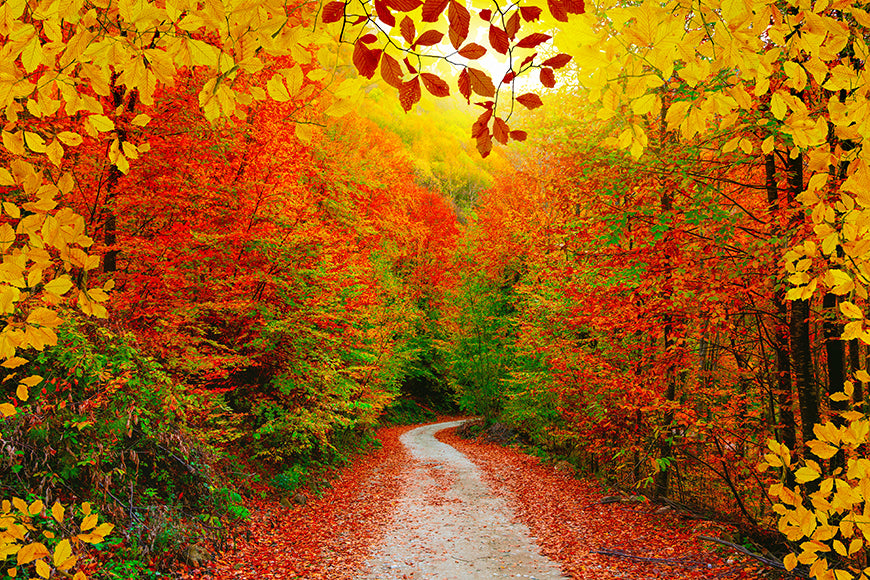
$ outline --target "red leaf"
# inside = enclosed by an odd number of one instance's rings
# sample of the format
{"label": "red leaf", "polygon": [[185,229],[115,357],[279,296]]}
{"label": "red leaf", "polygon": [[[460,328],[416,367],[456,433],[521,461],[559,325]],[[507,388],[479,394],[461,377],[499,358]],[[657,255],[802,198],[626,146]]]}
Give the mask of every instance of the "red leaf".
{"label": "red leaf", "polygon": [[388,26],[393,27],[395,26],[396,22],[395,18],[387,6],[384,0],[374,0],[374,6],[378,19]]}
{"label": "red leaf", "polygon": [[359,41],[365,44],[370,44],[377,41],[377,36],[374,34],[367,34],[360,37]]}
{"label": "red leaf", "polygon": [[491,18],[492,14],[491,10],[487,9],[479,11],[479,17],[483,20],[487,22],[489,22]]}
{"label": "red leaf", "polygon": [[515,130],[510,132],[510,138],[519,141],[525,141],[527,138],[527,132],[519,130]]}
{"label": "red leaf", "polygon": [[402,36],[408,44],[412,44],[416,35],[414,23],[410,18],[406,16],[401,22],[400,27],[400,31]]}
{"label": "red leaf", "polygon": [[403,83],[402,78],[403,75],[400,63],[394,58],[388,54],[384,54],[381,61],[381,69],[382,79],[390,85],[398,89],[401,89]]}
{"label": "red leaf", "polygon": [[440,17],[446,7],[447,7],[449,0],[425,0],[423,4],[422,13],[422,22],[436,22]]}
{"label": "red leaf", "polygon": [[509,128],[505,121],[497,117],[496,117],[494,121],[493,128],[493,136],[498,142],[502,144],[506,144],[509,138]]}
{"label": "red leaf", "polygon": [[477,148],[483,158],[486,158],[490,153],[492,149],[492,143],[491,136],[488,131],[481,135],[477,139]]}
{"label": "red leaf", "polygon": [[503,84],[507,84],[511,82],[516,78],[516,73],[515,75],[514,71],[509,71],[502,80],[501,83]]}
{"label": "red leaf", "polygon": [[543,67],[540,72],[540,81],[542,85],[548,88],[553,88],[556,83],[553,69],[547,67]]}
{"label": "red leaf", "polygon": [[468,67],[467,69],[472,91],[473,90],[477,94],[484,97],[491,97],[495,95],[495,88],[491,79],[486,73],[478,69]]}
{"label": "red leaf", "polygon": [[450,22],[449,32],[454,48],[458,48],[467,37],[469,32],[470,22],[470,13],[463,5],[455,1],[451,1],[448,10],[448,18]]}
{"label": "red leaf", "polygon": [[474,60],[486,54],[486,48],[478,44],[474,43],[469,43],[458,51],[459,55],[471,60]]}
{"label": "red leaf", "polygon": [[551,14],[557,21],[566,22],[568,21],[567,8],[562,0],[547,0],[549,10]]}
{"label": "red leaf", "polygon": [[539,7],[531,6],[522,6],[520,10],[522,18],[528,22],[536,21],[541,15],[542,11]]}
{"label": "red leaf", "polygon": [[503,30],[493,25],[490,25],[489,32],[489,42],[493,49],[502,54],[506,54],[509,48],[509,39],[507,33]]}
{"label": "red leaf", "polygon": [[401,105],[406,112],[410,110],[421,98],[421,91],[419,77],[415,77],[411,80],[403,83],[399,91],[399,96]]}
{"label": "red leaf", "polygon": [[458,88],[461,94],[465,97],[467,102],[471,101],[470,100],[471,92],[470,84],[470,80],[467,69],[464,69],[460,74],[457,81],[458,83]]}
{"label": "red leaf", "polygon": [[381,52],[381,50],[372,50],[366,47],[361,41],[356,41],[353,57],[353,62],[357,69],[360,75],[370,79],[373,77],[374,73],[377,68]]}
{"label": "red leaf", "polygon": [[533,33],[520,40],[517,44],[518,47],[523,48],[533,48],[540,44],[549,40],[552,38],[551,36],[543,33]]}
{"label": "red leaf", "polygon": [[343,18],[344,18],[345,6],[345,2],[333,1],[324,6],[322,14],[322,21],[325,23],[337,22]]}
{"label": "red leaf", "polygon": [[414,10],[422,4],[422,0],[387,0],[389,6],[400,12],[409,12]]}
{"label": "red leaf", "polygon": [[532,61],[537,55],[538,53],[536,52],[531,55],[526,57],[521,63],[520,65],[520,69],[528,63]]}
{"label": "red leaf", "polygon": [[357,25],[367,20],[367,17],[364,15],[360,15],[350,24],[355,25]]}
{"label": "red leaf", "polygon": [[493,114],[492,109],[489,109],[480,115],[473,125],[471,134],[472,138],[476,138],[485,133],[488,132],[488,124]]}
{"label": "red leaf", "polygon": [[585,4],[583,0],[564,0],[566,10],[568,14],[583,14],[585,11]]}
{"label": "red leaf", "polygon": [[510,39],[513,40],[520,28],[520,16],[518,11],[514,11],[513,15],[508,19],[505,30]]}
{"label": "red leaf", "polygon": [[555,69],[561,68],[571,61],[572,58],[571,55],[561,53],[548,59],[541,63],[542,66],[546,66]]}
{"label": "red leaf", "polygon": [[449,95],[449,87],[446,82],[436,75],[429,73],[421,73],[420,76],[426,89],[434,96],[439,97],[444,97]]}
{"label": "red leaf", "polygon": [[419,46],[431,46],[439,43],[443,38],[444,34],[436,30],[429,30],[422,33],[412,47]]}
{"label": "red leaf", "polygon": [[519,96],[515,99],[529,109],[534,109],[539,107],[543,105],[543,103],[539,96],[533,93],[526,93]]}
{"label": "red leaf", "polygon": [[461,45],[464,39],[454,27],[450,26],[448,30],[448,34],[451,45],[456,49]]}
{"label": "red leaf", "polygon": [[417,69],[412,65],[407,57],[404,58],[404,63],[405,63],[408,69],[412,74],[416,74],[417,73]]}

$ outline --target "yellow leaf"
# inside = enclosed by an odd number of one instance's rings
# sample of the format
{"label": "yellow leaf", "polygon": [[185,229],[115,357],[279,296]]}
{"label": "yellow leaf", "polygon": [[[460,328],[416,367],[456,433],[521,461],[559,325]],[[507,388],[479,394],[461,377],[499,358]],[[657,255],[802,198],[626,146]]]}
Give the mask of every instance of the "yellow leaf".
{"label": "yellow leaf", "polygon": [[73,579],[74,580],[88,580],[88,578],[84,572],[80,571],[78,571],[75,575]]}
{"label": "yellow leaf", "polygon": [[28,362],[26,359],[19,357],[13,357],[4,361],[0,366],[11,369],[17,368]]}
{"label": "yellow leaf", "polygon": [[64,144],[72,147],[77,146],[82,143],[83,139],[80,134],[73,132],[65,131],[57,134],[56,138]]}
{"label": "yellow leaf", "polygon": [[796,555],[793,553],[789,553],[784,557],[783,563],[787,571],[791,571],[796,567],[798,563]]}
{"label": "yellow leaf", "polygon": [[72,555],[72,549],[69,540],[64,539],[55,547],[55,551],[53,557],[54,566],[58,567],[69,559]]}
{"label": "yellow leaf", "polygon": [[48,292],[58,295],[62,295],[72,288],[73,284],[70,275],[64,274],[45,284],[44,289]]}
{"label": "yellow leaf", "polygon": [[16,396],[22,401],[26,402],[29,398],[29,392],[27,386],[23,384],[19,383],[16,392]]}
{"label": "yellow leaf", "polygon": [[866,383],[870,383],[870,373],[863,369],[861,369],[855,372],[855,378],[859,381]]}
{"label": "yellow leaf", "polygon": [[860,308],[850,301],[845,301],[840,303],[840,309],[843,314],[849,318],[860,319],[864,319],[863,313]]}
{"label": "yellow leaf", "polygon": [[44,56],[43,48],[38,33],[23,47],[21,54],[21,62],[24,68],[27,73],[33,73],[39,65],[43,64]]}
{"label": "yellow leaf", "polygon": [[88,118],[92,127],[100,132],[106,132],[111,131],[115,129],[115,125],[113,120],[104,115],[90,115]]}
{"label": "yellow leaf", "polygon": [[51,569],[49,565],[45,561],[40,559],[35,561],[36,569],[38,575],[44,578],[49,578],[51,573]]}
{"label": "yellow leaf", "polygon": [[802,467],[797,470],[794,474],[795,478],[797,482],[802,484],[820,478],[820,473],[808,467]]}
{"label": "yellow leaf", "polygon": [[90,502],[84,502],[81,507],[82,512],[86,515],[90,514],[92,510]]}
{"label": "yellow leaf", "polygon": [[769,154],[773,151],[775,143],[774,135],[770,135],[763,141],[761,146],[762,152],[765,155]]}
{"label": "yellow leaf", "polygon": [[143,113],[136,116],[131,120],[131,124],[142,127],[146,126],[150,122],[151,118],[149,115]]}
{"label": "yellow leaf", "polygon": [[39,135],[33,132],[25,131],[24,136],[26,146],[32,151],[36,153],[43,153],[46,151],[45,140]]}
{"label": "yellow leaf", "polygon": [[840,541],[835,539],[833,542],[833,547],[836,552],[842,556],[848,556],[847,547]]}
{"label": "yellow leaf", "polygon": [[64,153],[63,147],[57,139],[54,139],[46,148],[45,152],[50,162],[59,167],[62,161]]}
{"label": "yellow leaf", "polygon": [[104,537],[111,533],[115,526],[111,523],[103,523],[98,526],[93,530],[93,534],[99,535]]}
{"label": "yellow leaf", "polygon": [[829,398],[833,401],[840,402],[849,400],[849,398],[846,394],[838,392],[830,395]]}
{"label": "yellow leaf", "polygon": [[814,455],[822,459],[828,459],[833,456],[838,452],[838,448],[833,446],[828,443],[816,440],[812,440],[807,443],[807,445],[811,450]]}
{"label": "yellow leaf", "polygon": [[27,545],[26,545],[19,550],[17,554],[17,561],[19,565],[23,565],[28,564],[39,558],[48,557],[50,553],[44,545],[40,543],[32,543]]}
{"label": "yellow leaf", "polygon": [[36,515],[42,512],[44,508],[44,504],[41,500],[37,499],[38,500],[33,501],[28,508],[29,515]]}
{"label": "yellow leaf", "polygon": [[65,509],[59,502],[55,502],[51,509],[52,516],[57,523],[62,523],[64,518]]}
{"label": "yellow leaf", "polygon": [[91,513],[84,518],[81,524],[80,530],[85,531],[92,529],[96,524],[98,520],[97,514]]}
{"label": "yellow leaf", "polygon": [[280,102],[290,101],[291,97],[284,83],[284,80],[282,75],[276,73],[267,83],[267,88],[269,96],[274,100]]}
{"label": "yellow leaf", "polygon": [[31,375],[21,380],[21,383],[29,387],[32,387],[38,384],[42,381],[42,377],[39,375]]}
{"label": "yellow leaf", "polygon": [[780,120],[784,119],[787,112],[787,106],[785,101],[780,92],[778,91],[771,96],[771,102],[770,107],[774,117]]}
{"label": "yellow leaf", "polygon": [[16,409],[12,404],[6,403],[2,403],[0,406],[0,413],[4,417],[8,417],[12,416],[16,414]]}
{"label": "yellow leaf", "polygon": [[17,568],[10,568],[8,569],[7,570],[7,575],[12,578],[15,578],[17,575]]}
{"label": "yellow leaf", "polygon": [[635,100],[632,104],[632,109],[635,114],[640,115],[645,115],[654,109],[658,99],[656,93],[649,93]]}

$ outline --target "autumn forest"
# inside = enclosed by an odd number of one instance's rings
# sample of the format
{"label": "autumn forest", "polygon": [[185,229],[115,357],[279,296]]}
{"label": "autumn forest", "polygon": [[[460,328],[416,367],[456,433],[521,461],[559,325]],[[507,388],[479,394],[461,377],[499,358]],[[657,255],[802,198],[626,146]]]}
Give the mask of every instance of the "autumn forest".
{"label": "autumn forest", "polygon": [[[0,569],[8,578],[200,578],[199,561],[229,555],[284,518],[305,517],[306,545],[327,546],[338,534],[307,503],[332,492],[328,504],[353,514],[358,474],[376,474],[381,484],[365,492],[374,507],[398,502],[408,426],[456,418],[477,418],[437,439],[469,455],[496,485],[512,485],[521,505],[537,470],[558,470],[564,510],[581,481],[605,494],[580,506],[648,513],[663,509],[730,530],[706,546],[755,562],[754,578],[870,579],[870,318],[870,149],[863,155],[863,139],[870,134],[870,12],[853,0],[469,0],[3,0],[0,4],[0,253],[0,378]],[[273,569],[274,578],[353,578],[382,537],[383,508],[358,516],[359,553],[341,569]],[[562,572],[578,579],[598,577],[562,561]],[[646,565],[691,565],[674,558],[646,558]],[[644,563],[640,555],[597,551],[605,556]],[[715,576],[673,569],[661,578]],[[474,436],[514,447],[474,447]]]}

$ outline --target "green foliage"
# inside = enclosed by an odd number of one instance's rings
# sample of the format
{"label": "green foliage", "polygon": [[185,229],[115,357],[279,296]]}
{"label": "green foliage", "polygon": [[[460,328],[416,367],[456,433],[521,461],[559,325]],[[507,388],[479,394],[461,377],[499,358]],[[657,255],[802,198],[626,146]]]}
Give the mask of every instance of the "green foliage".
{"label": "green foliage", "polygon": [[434,421],[437,416],[434,412],[427,408],[421,406],[414,400],[406,397],[402,397],[394,400],[389,407],[386,408],[379,419],[379,423],[383,425],[407,425]]}

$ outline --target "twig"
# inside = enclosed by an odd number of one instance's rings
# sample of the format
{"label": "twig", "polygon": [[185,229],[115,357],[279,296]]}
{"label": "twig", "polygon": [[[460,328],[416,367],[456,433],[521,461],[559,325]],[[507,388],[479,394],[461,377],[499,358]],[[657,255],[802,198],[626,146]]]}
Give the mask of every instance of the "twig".
{"label": "twig", "polygon": [[623,551],[617,550],[604,549],[592,551],[592,553],[615,557],[619,557],[641,562],[661,564],[674,566],[695,567],[705,567],[706,563],[686,558],[661,558],[637,556]]}
{"label": "twig", "polygon": [[777,559],[773,558],[769,558],[755,553],[740,545],[717,538],[700,535],[698,539],[719,544],[730,548],[738,552],[748,556],[766,565],[786,572],[794,576],[802,578],[809,578],[805,572],[797,570],[788,571],[783,563]]}

